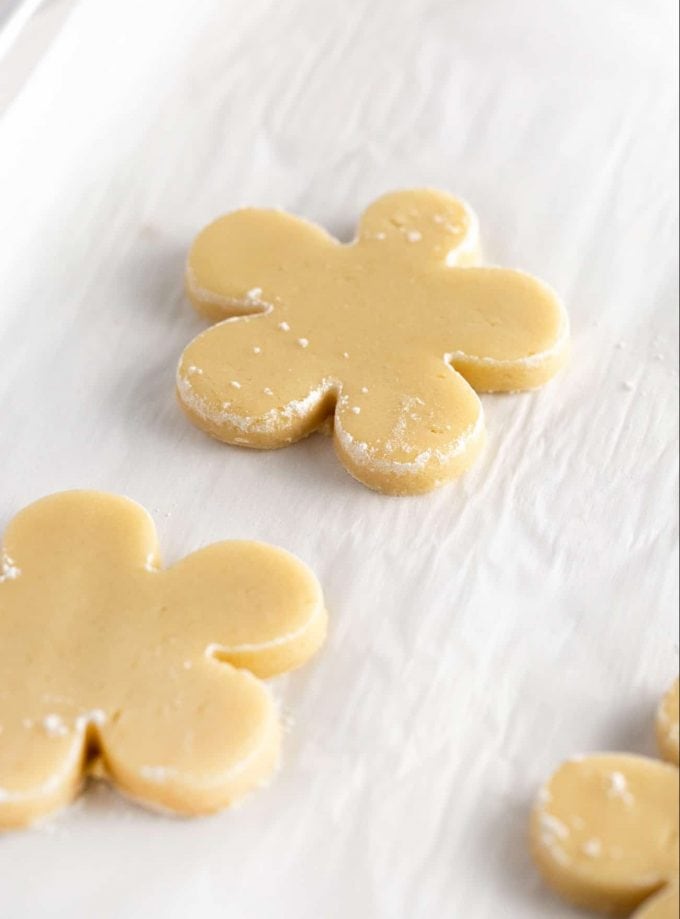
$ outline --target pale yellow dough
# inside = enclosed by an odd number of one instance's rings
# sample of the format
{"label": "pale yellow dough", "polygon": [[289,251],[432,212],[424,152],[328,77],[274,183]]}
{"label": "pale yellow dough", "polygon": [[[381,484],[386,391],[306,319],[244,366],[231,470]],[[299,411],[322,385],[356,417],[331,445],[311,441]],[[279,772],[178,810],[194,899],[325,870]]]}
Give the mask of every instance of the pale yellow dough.
{"label": "pale yellow dough", "polygon": [[372,204],[362,217],[355,242],[343,246],[317,226],[277,210],[245,209],[223,216],[200,233],[189,252],[186,289],[196,309],[212,320],[227,319],[198,336],[185,350],[178,366],[177,389],[180,403],[192,421],[219,440],[256,448],[278,448],[320,429],[334,415],[334,443],[340,459],[351,474],[373,489],[394,494],[421,493],[452,479],[471,464],[482,446],[484,430],[481,404],[475,391],[509,391],[535,388],[546,382],[565,363],[568,347],[568,321],[558,298],[546,285],[523,272],[479,266],[478,222],[468,206],[450,196],[430,189],[390,193]]}
{"label": "pale yellow dough", "polygon": [[[646,757],[612,753],[578,757],[563,763],[540,791],[532,813],[531,826],[532,850],[537,864],[546,881],[558,892],[575,904],[608,913],[626,915],[639,906],[636,917],[650,919],[677,918],[679,772],[676,766]],[[658,899],[647,899],[659,891]],[[677,696],[675,714],[677,720]]]}
{"label": "pale yellow dough", "polygon": [[677,678],[662,700],[658,710],[656,722],[656,730],[657,740],[662,757],[668,761],[680,766],[679,745],[679,682]]}
{"label": "pale yellow dough", "polygon": [[261,679],[300,666],[319,648],[325,636],[326,618],[320,586],[305,566],[285,551],[254,542],[225,542],[212,544],[164,570],[160,566],[156,533],[150,516],[133,501],[107,494],[83,491],[62,493],[40,500],[17,515],[6,531],[0,573],[0,829],[26,825],[71,801],[88,771],[95,767],[123,792],[146,805],[189,815],[211,812],[225,806],[268,778],[277,763],[281,731],[276,707]]}
{"label": "pale yellow dough", "polygon": [[677,919],[680,915],[680,899],[678,886],[676,884],[663,889],[660,893],[646,901],[640,909],[635,912],[634,919]]}

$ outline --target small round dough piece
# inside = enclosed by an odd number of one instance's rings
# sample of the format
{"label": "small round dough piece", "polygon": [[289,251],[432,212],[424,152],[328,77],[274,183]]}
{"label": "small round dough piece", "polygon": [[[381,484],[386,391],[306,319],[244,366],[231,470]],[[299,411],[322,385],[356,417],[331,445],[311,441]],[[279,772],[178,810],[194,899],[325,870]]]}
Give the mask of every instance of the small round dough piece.
{"label": "small round dough piece", "polygon": [[658,709],[656,721],[656,731],[657,741],[662,757],[669,762],[680,765],[679,737],[679,682],[677,678],[671,687],[663,698]]}
{"label": "small round dough piece", "polygon": [[680,901],[679,890],[676,883],[665,888],[655,896],[645,902],[635,913],[632,919],[677,919],[680,914]]}
{"label": "small round dough piece", "polygon": [[621,754],[597,754],[567,761],[559,767],[539,793],[531,821],[531,844],[537,865],[545,879],[557,892],[577,905],[616,914],[628,913],[678,875],[678,769],[650,758]]}

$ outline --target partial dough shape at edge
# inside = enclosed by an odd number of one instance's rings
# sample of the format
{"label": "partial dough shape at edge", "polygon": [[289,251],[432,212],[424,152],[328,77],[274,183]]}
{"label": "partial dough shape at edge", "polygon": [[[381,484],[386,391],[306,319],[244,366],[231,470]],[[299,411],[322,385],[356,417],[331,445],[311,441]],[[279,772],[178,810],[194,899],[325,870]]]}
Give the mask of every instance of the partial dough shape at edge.
{"label": "partial dough shape at edge", "polygon": [[[158,696],[168,692],[166,678],[176,675],[177,660],[151,678],[148,668],[135,665],[130,670],[139,680],[133,697],[126,679],[121,680],[122,693],[101,701],[83,698],[91,691],[86,678],[80,686],[85,688],[81,698],[76,683],[61,696],[51,688],[44,701],[67,705],[64,716],[57,707],[35,712],[19,703],[8,713],[0,711],[0,740],[8,744],[0,749],[0,830],[24,827],[63,808],[76,798],[87,775],[94,774],[109,778],[112,785],[130,797],[153,807],[184,813],[208,813],[225,806],[256,785],[261,785],[276,766],[281,733],[276,706],[259,677],[301,665],[319,648],[325,636],[327,619],[321,585],[311,569],[295,556],[279,547],[244,540],[239,543],[249,551],[252,545],[278,559],[307,594],[307,603],[296,603],[296,591],[283,589],[282,595],[299,613],[296,621],[283,621],[282,637],[260,643],[259,652],[267,645],[286,645],[264,662],[255,656],[258,665],[248,671],[245,660],[226,663],[209,660],[206,641],[199,641],[200,653],[180,661],[179,673],[199,674],[204,667],[212,673],[215,687],[220,682],[222,670],[238,675],[259,710],[257,720],[237,716],[232,723],[244,726],[246,742],[230,743],[231,732],[223,732],[220,725],[211,735],[218,738],[218,759],[198,756],[196,771],[187,756],[172,763],[174,752],[165,756],[168,771],[176,777],[162,786],[125,767],[125,759],[135,745],[120,746],[121,758],[111,755],[109,731],[129,712],[146,712],[148,707],[129,700],[147,700],[152,717],[148,717],[136,737],[155,736]],[[75,521],[77,535],[84,517],[91,527],[98,514],[104,513],[106,548],[112,536],[126,548],[122,569],[129,570],[135,592],[140,584],[160,585],[166,577],[193,556],[186,556],[172,568],[160,569],[155,528],[150,514],[135,501],[108,493],[79,490],[47,496],[26,507],[12,518],[5,533],[23,568],[17,567],[6,553],[0,556],[0,592],[11,598],[34,572],[35,564],[28,540],[36,526],[41,536],[51,528],[44,525],[46,513],[64,558],[59,557],[60,566],[69,565],[82,546],[69,547],[63,531],[49,515],[65,512],[70,525]],[[250,737],[261,739],[250,753],[220,774],[219,766],[250,747]],[[233,540],[207,546],[192,557],[227,546],[231,548],[240,542]],[[154,606],[168,622],[169,608],[159,592]],[[114,679],[104,681],[95,669],[95,694],[100,686],[118,686]],[[183,690],[172,693],[172,681],[167,699],[175,705],[182,701]],[[22,739],[17,746],[11,739],[9,726],[20,728]],[[39,571],[38,609],[45,589],[43,572]],[[181,738],[185,726],[194,731],[195,721],[177,721]],[[196,786],[191,776],[208,776],[207,787]],[[192,710],[200,714],[209,695],[203,695]],[[34,752],[24,753],[23,743],[42,744]],[[41,543],[36,557],[53,556]],[[254,583],[262,583],[262,567],[253,572]],[[10,658],[20,664],[28,655],[27,651]],[[228,608],[229,591],[219,595]],[[236,647],[232,650],[247,656],[248,649]],[[211,781],[210,767],[220,781]],[[4,694],[11,700],[19,698],[12,692]],[[21,621],[26,608],[18,606]],[[192,740],[184,754],[194,750]],[[150,599],[142,590],[143,604]],[[96,650],[90,642],[82,648]],[[161,648],[152,643],[140,647]],[[89,533],[88,547],[95,541]],[[152,652],[151,658],[158,662],[159,656]],[[182,616],[176,634],[181,634]],[[275,575],[269,583],[279,584]]]}
{"label": "partial dough shape at edge", "polygon": [[[565,770],[576,769],[581,771],[590,767],[592,774],[585,773],[586,783],[603,767],[620,769],[627,783],[629,768],[637,779],[636,770],[649,770],[657,787],[662,783],[665,790],[669,790],[668,782],[672,779],[677,787],[678,773],[673,766],[656,759],[629,753],[605,752],[573,757],[562,762],[553,772],[538,792],[531,813],[529,824],[529,843],[534,862],[546,884],[566,901],[579,907],[613,915],[628,915],[673,880],[673,873],[659,866],[653,874],[645,875],[644,883],[632,884],[630,874],[613,875],[617,885],[616,893],[612,893],[612,878],[602,879],[588,869],[580,869],[561,850],[561,839],[568,839],[572,832],[583,832],[583,828],[573,829],[549,811],[554,801],[552,785]],[[617,798],[626,791],[616,789],[612,797]],[[666,859],[670,852],[662,852],[660,860]],[[600,828],[601,833],[608,826],[605,822]],[[595,827],[587,826],[595,831],[593,835],[599,838]],[[606,793],[603,787],[601,794],[604,801]],[[658,838],[655,843],[661,849]],[[677,833],[674,841],[677,847]],[[584,781],[579,775],[578,782]]]}
{"label": "partial dough shape at edge", "polygon": [[657,744],[661,755],[664,760],[677,766],[680,765],[679,744],[678,699],[680,686],[680,680],[676,679],[662,699],[657,710],[655,725]]}

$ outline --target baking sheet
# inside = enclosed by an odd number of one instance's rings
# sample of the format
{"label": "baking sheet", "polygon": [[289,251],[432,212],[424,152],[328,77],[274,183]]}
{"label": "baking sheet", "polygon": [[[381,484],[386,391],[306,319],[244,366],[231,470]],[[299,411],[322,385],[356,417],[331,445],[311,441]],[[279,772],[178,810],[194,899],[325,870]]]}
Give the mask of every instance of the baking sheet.
{"label": "baking sheet", "polygon": [[[0,838],[0,914],[12,916],[316,917],[567,917],[573,913],[539,885],[524,846],[528,803],[537,785],[564,755],[601,748],[651,752],[651,712],[677,668],[676,579],[677,221],[674,4],[669,0],[570,2],[326,0],[163,0],[81,0],[28,85],[0,122],[0,386],[1,524],[39,495],[70,487],[95,487],[128,494],[153,511],[167,561],[218,538],[255,537],[283,545],[307,560],[322,580],[333,619],[327,648],[317,660],[274,686],[291,724],[277,781],[229,813],[192,823],[151,816],[96,784],[76,806],[46,826]],[[372,494],[343,473],[326,438],[315,437],[284,451],[257,454],[216,444],[186,423],[173,402],[173,373],[178,353],[204,325],[182,296],[182,264],[191,235],[212,217],[239,204],[282,205],[348,238],[361,208],[386,189],[425,184],[449,188],[476,206],[489,261],[533,271],[560,290],[571,312],[575,349],[569,370],[539,393],[483,398],[490,440],[482,459],[460,482],[423,498],[391,499]]]}

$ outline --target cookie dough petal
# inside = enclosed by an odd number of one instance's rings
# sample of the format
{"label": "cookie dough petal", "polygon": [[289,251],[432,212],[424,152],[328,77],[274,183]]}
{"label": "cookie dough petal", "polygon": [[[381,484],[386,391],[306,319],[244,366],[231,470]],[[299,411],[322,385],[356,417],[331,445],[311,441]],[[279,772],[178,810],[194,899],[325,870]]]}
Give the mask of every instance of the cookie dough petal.
{"label": "cookie dough petal", "polygon": [[84,763],[84,741],[82,731],[56,732],[50,730],[50,723],[17,717],[15,708],[11,714],[0,705],[0,724],[2,728],[0,735],[0,830],[24,826],[66,805],[76,796],[82,780]]}
{"label": "cookie dough petal", "polygon": [[399,260],[417,260],[420,270],[429,263],[434,269],[444,264],[451,266],[467,266],[479,264],[480,258],[479,233],[476,215],[466,203],[440,191],[425,188],[398,191],[386,194],[371,204],[362,216],[359,227],[358,242],[363,248],[372,247],[377,254],[392,249]]}
{"label": "cookie dough petal", "polygon": [[123,793],[149,806],[187,815],[210,813],[228,805],[267,779],[277,763],[280,733],[275,706],[264,685],[249,673],[205,659],[158,670],[151,679],[140,679],[138,685],[130,687],[120,711],[100,729],[102,764],[105,772]]}
{"label": "cookie dough petal", "polygon": [[680,893],[677,884],[673,884],[659,892],[658,894],[643,903],[643,904],[635,913],[632,919],[677,919],[680,914]]}
{"label": "cookie dough petal", "polygon": [[177,392],[180,404],[188,416],[197,426],[224,442],[259,448],[279,447],[305,437],[318,428],[332,411],[336,387],[333,381],[324,375],[324,366],[302,346],[284,321],[283,328],[269,316],[228,320],[207,330],[192,341],[182,355],[177,372]]}
{"label": "cookie dough petal", "polygon": [[284,672],[301,665],[318,650],[325,637],[327,619],[320,585],[309,569],[295,557],[283,550],[257,542],[234,541],[214,544],[185,558],[162,574],[162,585],[167,607],[176,618],[177,628],[187,645],[187,654],[195,659],[209,655],[265,677]]}
{"label": "cookie dough petal", "polygon": [[426,492],[459,475],[473,462],[483,443],[484,429],[481,403],[475,393],[462,377],[441,360],[425,357],[415,363],[406,359],[381,368],[372,376],[366,372],[358,381],[344,386],[335,413],[334,440],[337,453],[348,471],[361,482],[380,492],[398,495]]}
{"label": "cookie dough petal", "polygon": [[656,724],[657,743],[664,759],[676,765],[680,764],[679,743],[679,693],[680,685],[677,679],[662,700],[657,713]]}
{"label": "cookie dough petal", "polygon": [[195,308],[210,319],[217,320],[232,316],[260,312],[279,297],[283,297],[303,266],[316,252],[338,244],[323,229],[309,222],[277,210],[245,208],[217,219],[203,230],[194,240],[189,253],[186,271],[186,290]]}
{"label": "cookie dough petal", "polygon": [[569,761],[560,766],[540,792],[532,817],[531,834],[533,851],[538,866],[548,883],[561,894],[578,905],[606,911],[630,911],[663,886],[677,873],[678,853],[678,771],[673,767],[648,758],[618,754],[602,754]]}
{"label": "cookie dough petal", "polygon": [[154,522],[144,508],[127,498],[95,491],[68,491],[54,494],[34,502],[19,513],[8,526],[4,540],[4,566],[9,566],[15,574],[17,584],[30,581],[38,576],[54,579],[54,583],[61,583],[65,570],[70,573],[70,586],[78,594],[77,577],[84,591],[96,576],[90,565],[95,562],[98,572],[109,564],[112,570],[119,568],[142,568],[151,561],[155,564],[158,560],[158,545]]}
{"label": "cookie dough petal", "polygon": [[426,336],[430,336],[429,347],[434,351],[446,350],[449,360],[477,391],[513,391],[538,387],[547,381],[563,366],[568,354],[568,321],[566,313],[557,295],[544,283],[523,272],[497,268],[471,268],[449,273],[442,271],[426,280],[430,296]]}

